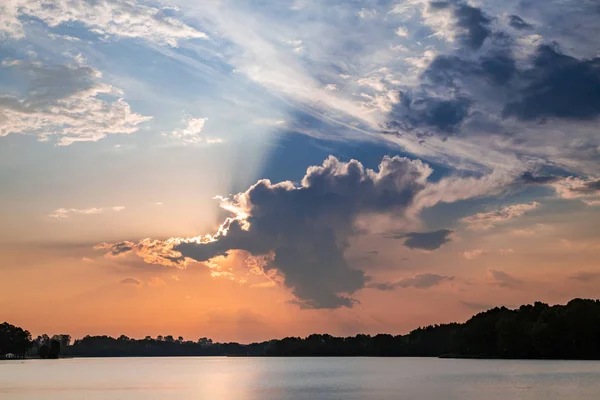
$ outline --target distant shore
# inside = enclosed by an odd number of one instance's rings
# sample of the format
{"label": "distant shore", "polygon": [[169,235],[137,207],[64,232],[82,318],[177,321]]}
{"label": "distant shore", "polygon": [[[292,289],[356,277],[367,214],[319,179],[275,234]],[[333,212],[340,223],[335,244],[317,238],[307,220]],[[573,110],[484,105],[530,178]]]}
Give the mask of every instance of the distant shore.
{"label": "distant shore", "polygon": [[363,334],[347,337],[337,337],[326,334],[313,334],[304,338],[292,337],[248,344],[215,342],[207,338],[201,338],[196,341],[185,340],[181,337],[163,336],[133,339],[123,335],[117,338],[106,336],[86,336],[71,343],[69,335],[40,336],[32,341],[28,332],[6,323],[2,325],[8,331],[13,330],[22,336],[20,347],[13,349],[0,342],[0,353],[26,354],[29,360],[39,355],[43,358],[68,357],[166,357],[189,356],[266,357],[437,357],[447,359],[513,359],[536,360],[600,360],[600,300],[574,299],[567,304],[551,306],[540,302],[513,309],[500,306],[478,314],[463,323],[433,325],[416,329],[405,335],[378,334],[373,336]]}

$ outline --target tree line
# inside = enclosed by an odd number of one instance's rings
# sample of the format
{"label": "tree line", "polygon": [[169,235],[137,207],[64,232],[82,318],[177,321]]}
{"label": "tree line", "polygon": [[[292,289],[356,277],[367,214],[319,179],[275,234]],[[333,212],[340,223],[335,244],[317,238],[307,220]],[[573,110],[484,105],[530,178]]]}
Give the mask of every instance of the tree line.
{"label": "tree line", "polygon": [[325,334],[314,334],[304,338],[294,337],[249,344],[229,343],[216,343],[205,337],[195,341],[185,340],[181,337],[159,336],[155,338],[133,339],[123,335],[117,338],[106,336],[86,336],[71,343],[69,335],[41,336],[32,341],[29,332],[5,323],[0,326],[0,355],[9,352],[17,354],[37,353],[42,357],[42,347],[47,346],[46,358],[58,357],[57,351],[64,356],[109,357],[142,356],[278,356],[283,357],[306,356],[370,356],[393,357],[413,356],[426,357],[503,358],[538,359],[600,359],[600,300],[575,299],[564,305],[552,306],[539,302],[514,309],[498,307],[479,313],[463,323],[433,325],[416,329],[405,335],[378,334],[374,336],[361,334],[350,337],[336,337]]}

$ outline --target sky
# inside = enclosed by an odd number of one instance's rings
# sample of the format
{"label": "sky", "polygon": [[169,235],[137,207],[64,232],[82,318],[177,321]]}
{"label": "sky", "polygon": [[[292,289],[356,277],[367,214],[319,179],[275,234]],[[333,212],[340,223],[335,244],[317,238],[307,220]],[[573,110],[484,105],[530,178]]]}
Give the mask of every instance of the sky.
{"label": "sky", "polygon": [[318,333],[345,335],[386,333],[403,334],[419,326],[463,320],[494,306],[516,307],[531,302],[563,303],[575,297],[597,298],[600,279],[600,6],[596,0],[362,0],[210,0],[2,0],[0,10],[0,318],[39,334],[168,335],[245,342]]}

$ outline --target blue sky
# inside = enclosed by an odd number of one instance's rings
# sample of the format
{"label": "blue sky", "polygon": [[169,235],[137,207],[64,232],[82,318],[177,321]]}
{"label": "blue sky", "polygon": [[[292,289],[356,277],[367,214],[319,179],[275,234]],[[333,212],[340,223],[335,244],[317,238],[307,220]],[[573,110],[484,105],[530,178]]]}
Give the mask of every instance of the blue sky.
{"label": "blue sky", "polygon": [[[1,241],[6,263],[0,269],[7,280],[18,277],[22,262],[45,271],[59,270],[62,261],[93,260],[98,275],[117,286],[122,277],[145,282],[176,270],[199,265],[211,274],[205,284],[224,278],[243,286],[246,273],[262,277],[256,284],[296,312],[340,312],[346,320],[373,315],[369,299],[400,295],[400,304],[421,302],[425,291],[439,291],[439,299],[451,298],[456,306],[444,316],[460,318],[466,304],[509,303],[515,295],[526,302],[546,296],[548,302],[589,293],[587,287],[574,286],[564,292],[540,281],[555,273],[558,281],[580,272],[600,273],[593,261],[600,249],[599,215],[600,205],[600,71],[598,6],[594,1],[474,0],[317,1],[311,0],[278,1],[4,0],[0,6],[0,202]],[[395,317],[377,328],[401,329],[420,319]],[[20,262],[21,245],[39,256]],[[222,266],[240,258],[241,272]],[[481,298],[490,286],[497,292],[490,301]],[[114,265],[128,264],[148,267],[114,270]],[[262,336],[277,331],[267,323]],[[548,262],[549,249],[561,250]],[[239,310],[241,299],[228,307]]]}

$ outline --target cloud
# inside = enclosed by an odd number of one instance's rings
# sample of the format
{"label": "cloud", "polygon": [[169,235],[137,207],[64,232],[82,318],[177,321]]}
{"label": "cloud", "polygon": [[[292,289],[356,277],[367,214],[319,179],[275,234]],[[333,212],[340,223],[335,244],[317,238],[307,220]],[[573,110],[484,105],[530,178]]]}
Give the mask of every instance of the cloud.
{"label": "cloud", "polygon": [[571,176],[569,177],[550,181],[549,184],[562,199],[578,199],[590,206],[598,205],[600,201],[600,179],[592,178],[585,179]]}
{"label": "cloud", "polygon": [[540,223],[530,228],[516,229],[511,231],[511,234],[518,236],[527,236],[540,235],[547,232],[551,231],[553,229],[551,225],[543,224]]}
{"label": "cloud", "polygon": [[[476,50],[481,47],[484,41],[491,33],[490,25],[491,19],[479,8],[471,6],[462,2],[441,0],[443,1],[416,1],[406,2],[406,7],[422,4],[426,5],[421,8],[421,14],[424,23],[434,32],[434,36],[452,42],[458,41],[466,47],[472,50]],[[409,9],[401,7],[395,7],[392,11],[396,13],[406,13]]]}
{"label": "cloud", "polygon": [[430,251],[436,250],[445,244],[451,241],[450,235],[454,232],[451,230],[444,229],[436,231],[419,233],[418,232],[402,233],[401,232],[386,236],[395,239],[404,239],[404,245],[411,249],[418,249]]}
{"label": "cloud", "polygon": [[[399,90],[403,95],[388,114],[383,133],[395,136],[395,141],[416,154],[438,160],[465,169],[465,159],[495,169],[521,169],[521,173],[533,164],[559,166],[569,171],[598,174],[600,140],[597,135],[600,106],[597,42],[589,38],[596,37],[598,30],[587,15],[598,13],[592,7],[571,1],[552,3],[548,12],[539,14],[530,7],[520,8],[511,3],[496,6],[488,2],[479,4],[480,8],[460,2],[424,1],[407,2],[421,11],[424,24],[434,31],[435,36],[455,44],[454,49],[436,45],[435,57],[423,67],[413,84],[388,85],[386,90]],[[560,33],[550,21],[558,20],[561,13],[573,16],[572,22],[561,24]],[[531,24],[513,12],[520,9],[533,19]],[[572,38],[576,35],[587,46],[584,51]],[[568,54],[559,49],[566,49],[579,54]],[[403,9],[402,13],[410,16],[410,9]],[[390,67],[390,74],[399,72]],[[550,125],[544,122],[550,119],[554,122]],[[543,28],[551,23],[552,29]]]}
{"label": "cloud", "polygon": [[478,249],[476,250],[466,251],[462,253],[465,258],[470,260],[473,259],[477,258],[488,253],[487,252],[486,250],[482,250]]}
{"label": "cloud", "polygon": [[514,250],[510,248],[506,249],[502,249],[495,251],[485,250],[479,249],[468,251],[466,251],[462,253],[463,257],[469,260],[475,259],[480,257],[483,256],[495,253],[503,256],[511,254],[515,253],[514,252]]}
{"label": "cloud", "polygon": [[114,212],[121,212],[126,208],[122,206],[113,206],[115,207],[91,208],[84,209],[68,208],[60,208],[55,210],[47,216],[54,219],[65,219],[69,218],[72,214],[85,215],[92,215],[99,214],[111,211]]}
{"label": "cloud", "polygon": [[509,274],[502,271],[490,269],[488,272],[488,277],[491,282],[496,285],[501,287],[510,288],[514,288],[520,286],[523,282]]}
{"label": "cloud", "polygon": [[404,37],[408,37],[409,32],[408,31],[406,27],[401,26],[397,28],[395,32],[397,36]]}
{"label": "cloud", "polygon": [[137,287],[141,287],[142,286],[142,282],[134,278],[128,277],[129,278],[125,278],[119,281],[120,284],[128,285]]}
{"label": "cloud", "polygon": [[491,21],[489,17],[484,14],[480,8],[475,7],[465,4],[459,4],[455,9],[454,14],[456,18],[456,25],[458,29],[458,37],[464,44],[472,49],[479,49],[482,45],[484,41],[491,33],[489,26]]}
{"label": "cloud", "polygon": [[221,143],[223,141],[218,138],[208,138],[203,135],[203,129],[208,118],[201,118],[187,117],[184,122],[186,123],[186,127],[182,129],[173,131],[168,135],[185,144],[198,144],[202,143],[211,144]]}
{"label": "cloud", "polygon": [[463,120],[467,117],[471,103],[469,99],[465,98],[458,98],[452,99],[424,96],[414,96],[407,93],[402,93],[402,101],[394,106],[394,112],[404,114],[405,121],[414,127],[429,126],[436,128],[444,132],[453,132]]}
{"label": "cloud", "polygon": [[497,305],[492,305],[476,302],[464,301],[460,301],[461,304],[470,309],[478,311],[488,310],[493,308]]}
{"label": "cloud", "polygon": [[573,274],[569,276],[570,279],[585,282],[590,282],[598,280],[599,277],[600,279],[600,273],[596,272],[589,272],[581,271],[583,272],[578,272]]}
{"label": "cloud", "polygon": [[207,35],[184,23],[172,16],[168,9],[162,9],[142,4],[134,0],[109,0],[87,1],[65,0],[47,0],[43,2],[35,0],[6,0],[0,7],[0,32],[18,39],[26,35],[21,19],[25,17],[37,18],[53,28],[73,22],[79,23],[85,26],[93,32],[101,36],[124,38],[140,38],[161,45],[167,45],[177,47],[178,41],[197,38],[206,39]]}
{"label": "cloud", "polygon": [[523,173],[521,177],[522,181],[527,184],[537,184],[544,185],[553,183],[561,179],[560,177],[552,175],[540,175],[534,176],[531,172],[527,171],[528,172]]}
{"label": "cloud", "polygon": [[80,141],[97,141],[110,134],[131,134],[138,130],[140,124],[148,121],[152,118],[132,112],[129,104],[124,99],[108,100],[123,94],[120,90],[101,82],[102,74],[89,66],[81,65],[46,65],[36,62],[18,60],[8,61],[4,60],[0,68],[13,70],[30,85],[28,90],[20,96],[8,95],[0,95],[0,137],[13,133],[37,135],[42,142],[53,136],[58,136],[57,144],[65,146]]}
{"label": "cloud", "polygon": [[282,277],[284,285],[291,289],[300,305],[310,308],[324,308],[351,307],[355,301],[349,296],[365,286],[368,278],[363,271],[350,268],[344,256],[350,237],[357,234],[353,221],[360,215],[379,213],[392,213],[400,217],[411,204],[416,194],[425,187],[432,170],[424,163],[399,157],[385,157],[377,170],[366,169],[356,159],[344,163],[331,155],[322,165],[309,167],[299,185],[289,182],[272,183],[267,180],[261,180],[247,190],[228,199],[221,199],[223,207],[234,215],[226,219],[215,234],[194,238],[174,238],[167,241],[152,241],[148,239],[135,243],[103,244],[96,246],[112,255],[135,253],[148,262],[180,267],[191,261],[204,262],[233,250],[244,250],[256,256],[272,253],[272,258],[263,267],[265,274],[276,270]]}
{"label": "cloud", "polygon": [[374,18],[377,14],[377,10],[371,9],[363,8],[357,12],[357,14],[360,18],[365,19]]}
{"label": "cloud", "polygon": [[550,117],[581,120],[591,119],[600,115],[600,57],[582,60],[563,54],[551,46],[543,45],[538,48],[534,59],[532,68],[523,72],[523,79],[528,83],[519,91],[520,100],[511,102],[504,108],[504,115],[513,116],[523,120],[530,120]]}
{"label": "cloud", "polygon": [[440,285],[444,282],[453,281],[455,277],[451,276],[446,276],[430,273],[425,273],[423,274],[417,274],[411,277],[404,278],[398,281],[391,283],[370,283],[368,287],[384,291],[390,291],[399,288],[405,288],[428,289],[432,287]]}
{"label": "cloud", "polygon": [[541,205],[535,201],[531,203],[516,204],[503,207],[502,209],[489,212],[479,213],[462,219],[461,221],[469,225],[467,229],[476,230],[487,230],[493,228],[496,224],[501,223],[514,218],[519,217],[530,211],[537,209]]}
{"label": "cloud", "polygon": [[509,25],[514,28],[518,30],[529,30],[533,28],[533,26],[527,22],[517,15],[510,15],[509,18]]}
{"label": "cloud", "polygon": [[156,264],[178,268],[186,268],[190,261],[183,257],[180,252],[174,250],[173,248],[183,240],[176,238],[164,241],[147,238],[136,242],[126,241],[115,243],[101,243],[95,246],[94,249],[104,251],[108,257],[124,257],[132,253],[141,258],[148,264]]}

